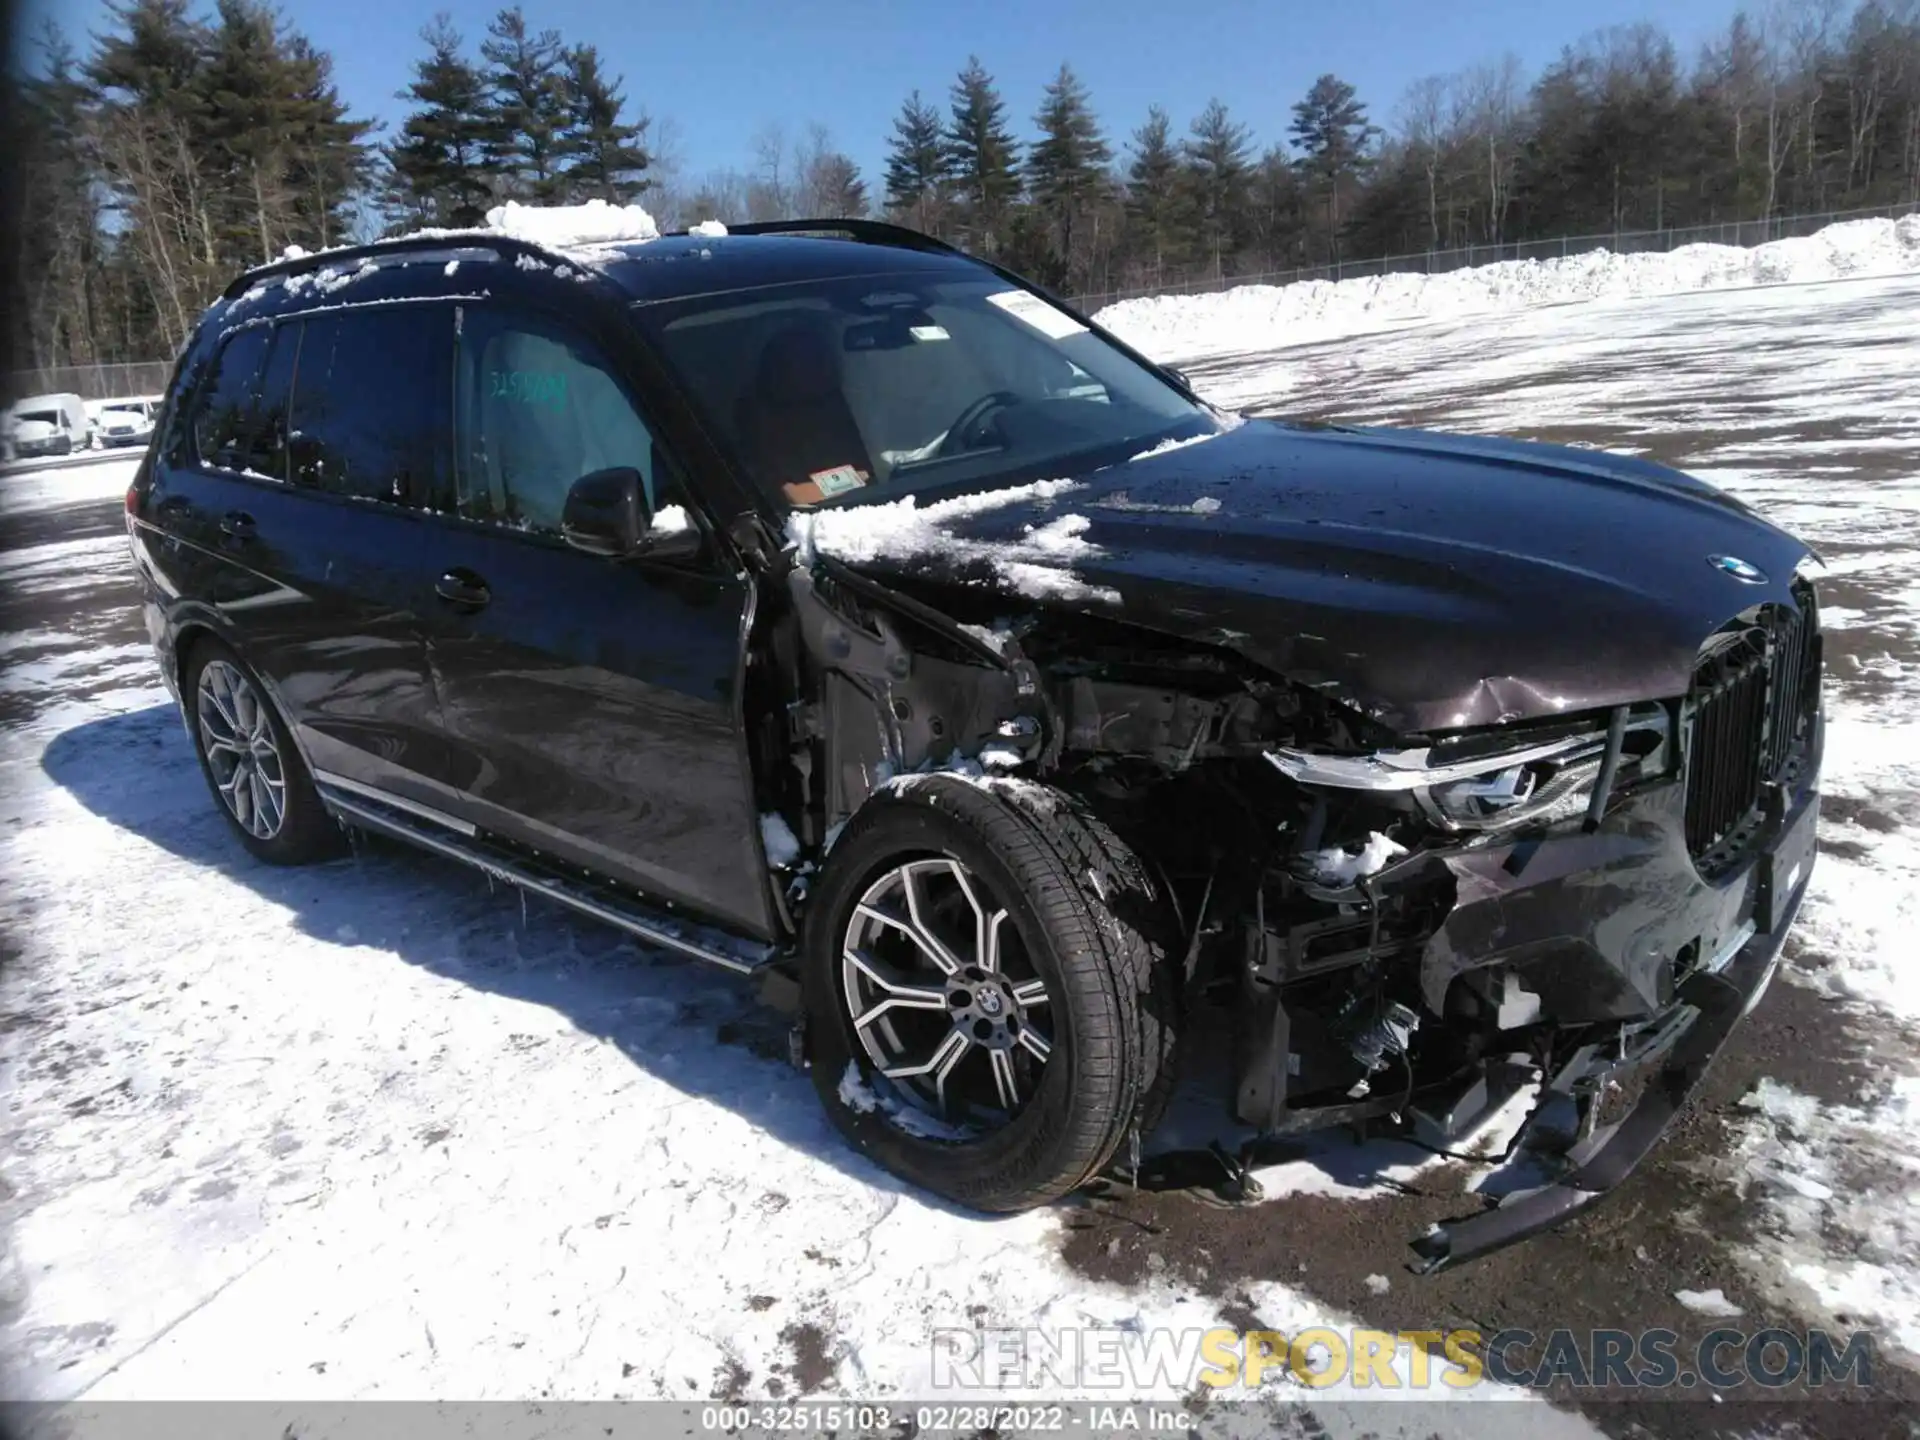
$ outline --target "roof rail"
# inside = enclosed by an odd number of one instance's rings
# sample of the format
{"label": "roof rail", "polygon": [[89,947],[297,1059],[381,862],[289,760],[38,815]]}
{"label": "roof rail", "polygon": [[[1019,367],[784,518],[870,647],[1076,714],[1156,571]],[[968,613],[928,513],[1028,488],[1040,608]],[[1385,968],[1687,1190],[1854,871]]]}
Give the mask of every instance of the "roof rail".
{"label": "roof rail", "polygon": [[820,218],[770,221],[728,226],[728,233],[734,235],[843,235],[854,241],[932,253],[965,254],[958,247],[910,228],[886,222],[858,219],[828,219]]}
{"label": "roof rail", "polygon": [[350,264],[386,255],[442,250],[452,247],[491,248],[504,257],[521,252],[551,259],[557,252],[530,241],[490,231],[474,230],[417,234],[328,249],[296,257],[277,260],[245,271],[225,288],[222,299],[231,299],[262,280],[342,263]]}

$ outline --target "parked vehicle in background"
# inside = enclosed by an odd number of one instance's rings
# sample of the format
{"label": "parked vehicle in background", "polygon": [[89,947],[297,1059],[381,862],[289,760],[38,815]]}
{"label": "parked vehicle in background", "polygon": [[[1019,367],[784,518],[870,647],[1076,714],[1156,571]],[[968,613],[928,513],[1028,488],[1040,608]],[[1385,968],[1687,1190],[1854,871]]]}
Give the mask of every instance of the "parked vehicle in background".
{"label": "parked vehicle in background", "polygon": [[161,404],[160,396],[148,397],[125,397],[89,403],[93,414],[96,440],[104,447],[119,447],[146,444],[153,434],[155,420]]}
{"label": "parked vehicle in background", "polygon": [[126,510],[147,623],[217,806],[255,857],[284,864],[336,853],[344,824],[405,839],[688,955],[798,983],[804,1055],[829,1116],[854,1145],[903,1177],[976,1210],[1038,1206],[1131,1158],[1166,1106],[1189,1013],[1210,1004],[1238,1027],[1230,1104],[1259,1136],[1396,1120],[1444,1149],[1537,1088],[1523,1147],[1549,1181],[1417,1241],[1426,1266],[1458,1262],[1557,1223],[1613,1187],[1647,1153],[1774,973],[1816,854],[1822,638],[1805,545],[1701,480],[1631,457],[1489,438],[1243,419],[1206,406],[1183,380],[1001,268],[886,224],[821,220],[560,250],[499,235],[425,236],[269,265],[235,281],[192,338]]}
{"label": "parked vehicle in background", "polygon": [[6,421],[10,453],[17,457],[64,455],[90,447],[93,429],[84,403],[77,394],[63,393],[30,397],[16,402],[8,409]]}

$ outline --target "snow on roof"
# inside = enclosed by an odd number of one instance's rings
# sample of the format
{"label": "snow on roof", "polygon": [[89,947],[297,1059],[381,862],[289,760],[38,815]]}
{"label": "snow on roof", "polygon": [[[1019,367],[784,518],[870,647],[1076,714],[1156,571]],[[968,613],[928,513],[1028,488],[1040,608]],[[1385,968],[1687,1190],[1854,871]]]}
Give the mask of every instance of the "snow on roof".
{"label": "snow on roof", "polygon": [[[509,201],[488,211],[486,227],[466,229],[426,227],[393,238],[403,240],[477,241],[492,236],[509,236],[555,252],[557,261],[569,248],[605,244],[642,242],[658,239],[661,234],[652,215],[639,205],[615,206],[597,198],[578,205],[541,207]],[[380,255],[368,255],[352,270],[338,270],[331,266],[255,283],[236,302],[236,307],[263,297],[273,284],[282,284],[292,294],[312,285],[326,294],[379,268]],[[283,262],[319,258],[334,252],[358,249],[357,245],[332,246],[314,252],[290,243],[279,257]],[[449,248],[444,273],[454,274],[461,258],[471,258]],[[561,278],[587,279],[587,275],[561,268]],[[415,254],[408,258],[441,260],[441,255],[425,256]],[[518,263],[524,267],[539,263],[522,256]]]}
{"label": "snow on roof", "polygon": [[487,211],[487,230],[554,249],[585,245],[656,240],[661,234],[653,216],[637,203],[617,207],[597,198],[577,205],[559,206],[530,206],[511,201]]}
{"label": "snow on roof", "polygon": [[705,238],[723,238],[729,233],[725,224],[714,219],[709,219],[690,226],[687,233],[691,236]]}
{"label": "snow on roof", "polygon": [[893,502],[793,513],[787,525],[805,563],[822,553],[850,563],[940,555],[963,565],[985,565],[1012,591],[1036,599],[1094,598],[1119,602],[1115,591],[1088,585],[1072,571],[1070,561],[1099,555],[1099,548],[1083,536],[1091,521],[1084,515],[1064,514],[1040,526],[1030,526],[1015,540],[989,543],[961,537],[950,528],[958,520],[1006,506],[1054,498],[1079,488],[1077,481],[1054,479],[956,497],[924,506],[912,495]]}

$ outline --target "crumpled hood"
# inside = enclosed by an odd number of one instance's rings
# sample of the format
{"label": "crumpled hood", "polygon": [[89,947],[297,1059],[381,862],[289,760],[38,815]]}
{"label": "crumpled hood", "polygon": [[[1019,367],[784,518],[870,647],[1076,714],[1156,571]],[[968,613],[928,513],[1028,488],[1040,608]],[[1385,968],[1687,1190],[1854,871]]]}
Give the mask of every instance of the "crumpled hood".
{"label": "crumpled hood", "polygon": [[[1416,431],[1308,429],[1254,420],[1222,436],[1102,469],[1072,487],[1031,487],[1008,503],[941,518],[953,547],[858,557],[858,568],[883,576],[992,584],[1036,594],[977,557],[1001,548],[1030,557],[1036,538],[1072,537],[1055,551],[1081,584],[1025,606],[1075,604],[1158,631],[1220,646],[1351,705],[1396,731],[1442,731],[1684,694],[1702,641],[1737,613],[1761,601],[1791,602],[1789,584],[1808,548],[1717,489],[1665,467],[1595,451]],[[1710,561],[1728,555],[1764,571],[1764,583],[1745,583]]]}

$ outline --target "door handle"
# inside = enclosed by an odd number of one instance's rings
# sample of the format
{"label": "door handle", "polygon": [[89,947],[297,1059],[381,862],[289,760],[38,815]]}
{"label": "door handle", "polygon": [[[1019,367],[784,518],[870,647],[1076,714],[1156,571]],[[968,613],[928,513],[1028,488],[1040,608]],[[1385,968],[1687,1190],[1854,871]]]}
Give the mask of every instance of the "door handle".
{"label": "door handle", "polygon": [[463,568],[455,568],[444,572],[435,583],[435,591],[439,598],[462,610],[477,610],[486,606],[491,599],[490,590],[483,578],[471,571]]}
{"label": "door handle", "polygon": [[243,541],[253,539],[256,534],[256,523],[253,517],[247,512],[236,510],[228,512],[222,516],[219,525],[222,534],[233,539]]}

